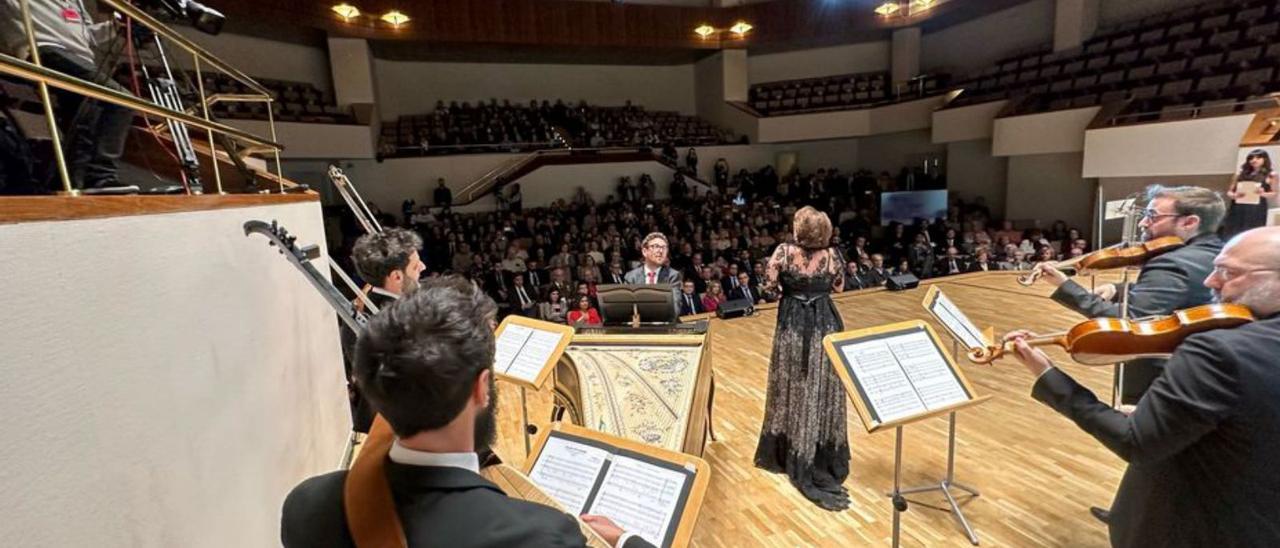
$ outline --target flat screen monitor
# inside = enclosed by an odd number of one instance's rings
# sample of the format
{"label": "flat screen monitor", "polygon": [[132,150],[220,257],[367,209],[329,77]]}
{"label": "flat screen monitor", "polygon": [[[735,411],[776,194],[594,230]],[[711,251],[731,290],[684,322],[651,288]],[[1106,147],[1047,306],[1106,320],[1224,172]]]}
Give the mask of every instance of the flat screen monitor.
{"label": "flat screen monitor", "polygon": [[597,286],[597,296],[602,320],[605,325],[630,325],[634,314],[638,312],[641,324],[674,324],[677,318],[672,287],[661,285],[610,284]]}
{"label": "flat screen monitor", "polygon": [[931,220],[946,217],[948,206],[948,192],[944,190],[887,192],[881,195],[881,223],[886,226],[894,222],[898,222],[909,226],[914,225],[918,219]]}

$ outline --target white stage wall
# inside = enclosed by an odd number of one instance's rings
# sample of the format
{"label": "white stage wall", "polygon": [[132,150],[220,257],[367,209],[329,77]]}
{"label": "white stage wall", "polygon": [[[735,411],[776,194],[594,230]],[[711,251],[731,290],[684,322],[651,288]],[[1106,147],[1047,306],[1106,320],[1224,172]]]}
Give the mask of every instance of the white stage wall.
{"label": "white stage wall", "polygon": [[5,380],[0,386],[0,412],[5,418],[6,443],[0,445],[0,536],[8,547],[278,547],[280,510],[285,495],[300,479],[336,468],[350,426],[335,315],[294,268],[259,236],[245,237],[241,225],[247,219],[279,220],[304,242],[324,243],[318,202],[186,213],[0,225],[0,277],[11,289],[6,300],[9,319],[0,334]]}

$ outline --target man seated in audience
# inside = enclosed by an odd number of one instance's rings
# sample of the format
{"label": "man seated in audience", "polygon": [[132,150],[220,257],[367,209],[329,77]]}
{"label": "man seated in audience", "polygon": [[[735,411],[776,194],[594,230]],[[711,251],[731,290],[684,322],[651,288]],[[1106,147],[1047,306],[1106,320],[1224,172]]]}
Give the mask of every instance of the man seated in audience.
{"label": "man seated in audience", "polygon": [[852,290],[863,289],[867,287],[863,280],[861,265],[856,260],[847,262],[843,273],[844,277],[844,289],[848,291]]}
{"label": "man seated in audience", "polygon": [[735,263],[730,263],[727,267],[727,272],[723,277],[720,282],[725,293],[731,295],[739,286],[739,266]]}
{"label": "man seated in audience", "polygon": [[[421,289],[372,319],[356,348],[355,378],[362,389],[397,437],[385,463],[387,478],[407,546],[494,547],[525,546],[585,546],[585,540],[574,518],[553,508],[509,497],[498,487],[481,476],[479,455],[496,441],[497,392],[493,381],[495,310],[494,302],[460,277],[442,277],[424,284]],[[292,490],[283,504],[280,539],[286,548],[355,547],[344,505],[345,469],[307,479]],[[625,533],[607,517],[583,515],[583,521],[614,547],[641,548],[651,545],[639,537]]]}
{"label": "man seated in audience", "polygon": [[522,316],[536,318],[538,305],[537,291],[525,285],[525,275],[516,275],[512,277],[512,288],[509,293],[512,313]]}
{"label": "man seated in audience", "polygon": [[889,269],[884,266],[885,259],[883,254],[875,253],[871,255],[869,267],[863,272],[863,279],[866,287],[878,287],[884,285],[887,281],[888,277],[892,274]]}
{"label": "man seated in audience", "polygon": [[968,268],[967,262],[959,254],[959,250],[954,245],[946,248],[946,254],[940,259],[942,275],[953,275],[966,272]]}
{"label": "man seated in audience", "polygon": [[990,261],[990,255],[986,248],[979,248],[975,255],[975,259],[967,265],[966,272],[984,272],[997,270],[996,265]]}
{"label": "man seated in audience", "polygon": [[750,283],[748,274],[744,272],[737,274],[737,287],[729,293],[729,300],[736,300],[743,299],[756,304],[765,304],[766,300],[761,293],[758,288],[753,288]]}
{"label": "man seated in audience", "polygon": [[678,302],[680,309],[679,315],[683,316],[703,313],[705,311],[701,299],[695,291],[694,281],[686,280],[682,284],[682,291],[679,297]]}

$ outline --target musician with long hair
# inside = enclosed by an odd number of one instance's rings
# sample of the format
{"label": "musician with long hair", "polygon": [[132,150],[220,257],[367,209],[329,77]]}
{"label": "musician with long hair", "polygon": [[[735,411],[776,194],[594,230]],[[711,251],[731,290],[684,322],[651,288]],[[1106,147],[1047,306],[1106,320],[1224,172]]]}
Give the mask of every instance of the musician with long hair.
{"label": "musician with long hair", "polygon": [[[1224,227],[1224,237],[1229,237],[1249,229],[1266,225],[1267,211],[1280,192],[1280,183],[1274,170],[1270,156],[1265,150],[1256,149],[1249,152],[1227,193],[1232,202]],[[1249,195],[1241,188],[1241,183],[1254,183],[1259,184],[1258,203],[1249,203]]]}

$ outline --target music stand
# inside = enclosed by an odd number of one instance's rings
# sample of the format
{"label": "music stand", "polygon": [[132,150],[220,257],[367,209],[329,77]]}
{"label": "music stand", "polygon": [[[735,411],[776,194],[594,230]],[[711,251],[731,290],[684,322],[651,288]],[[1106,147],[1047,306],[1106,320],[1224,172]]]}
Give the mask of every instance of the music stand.
{"label": "music stand", "polygon": [[597,296],[602,322],[606,325],[633,325],[637,316],[641,325],[670,325],[676,323],[677,317],[672,287],[665,285],[625,284],[598,285]]}
{"label": "music stand", "polygon": [[[904,490],[901,486],[903,425],[951,413],[954,426],[954,411],[985,401],[989,396],[978,396],[956,365],[953,358],[944,351],[937,335],[927,323],[917,320],[827,335],[823,340],[824,348],[868,433],[894,428],[895,433],[894,486],[889,495],[894,509],[892,543],[895,548],[900,545],[901,515],[908,507],[904,494],[940,489],[934,485]],[[902,404],[901,393],[918,395],[920,399]],[[946,380],[940,388],[935,382],[939,372],[944,372]],[[959,508],[945,487],[943,493],[954,508]],[[963,521],[972,544],[977,544],[976,537]],[[935,385],[927,389],[916,385],[917,380]],[[947,482],[953,471],[949,466]]]}

